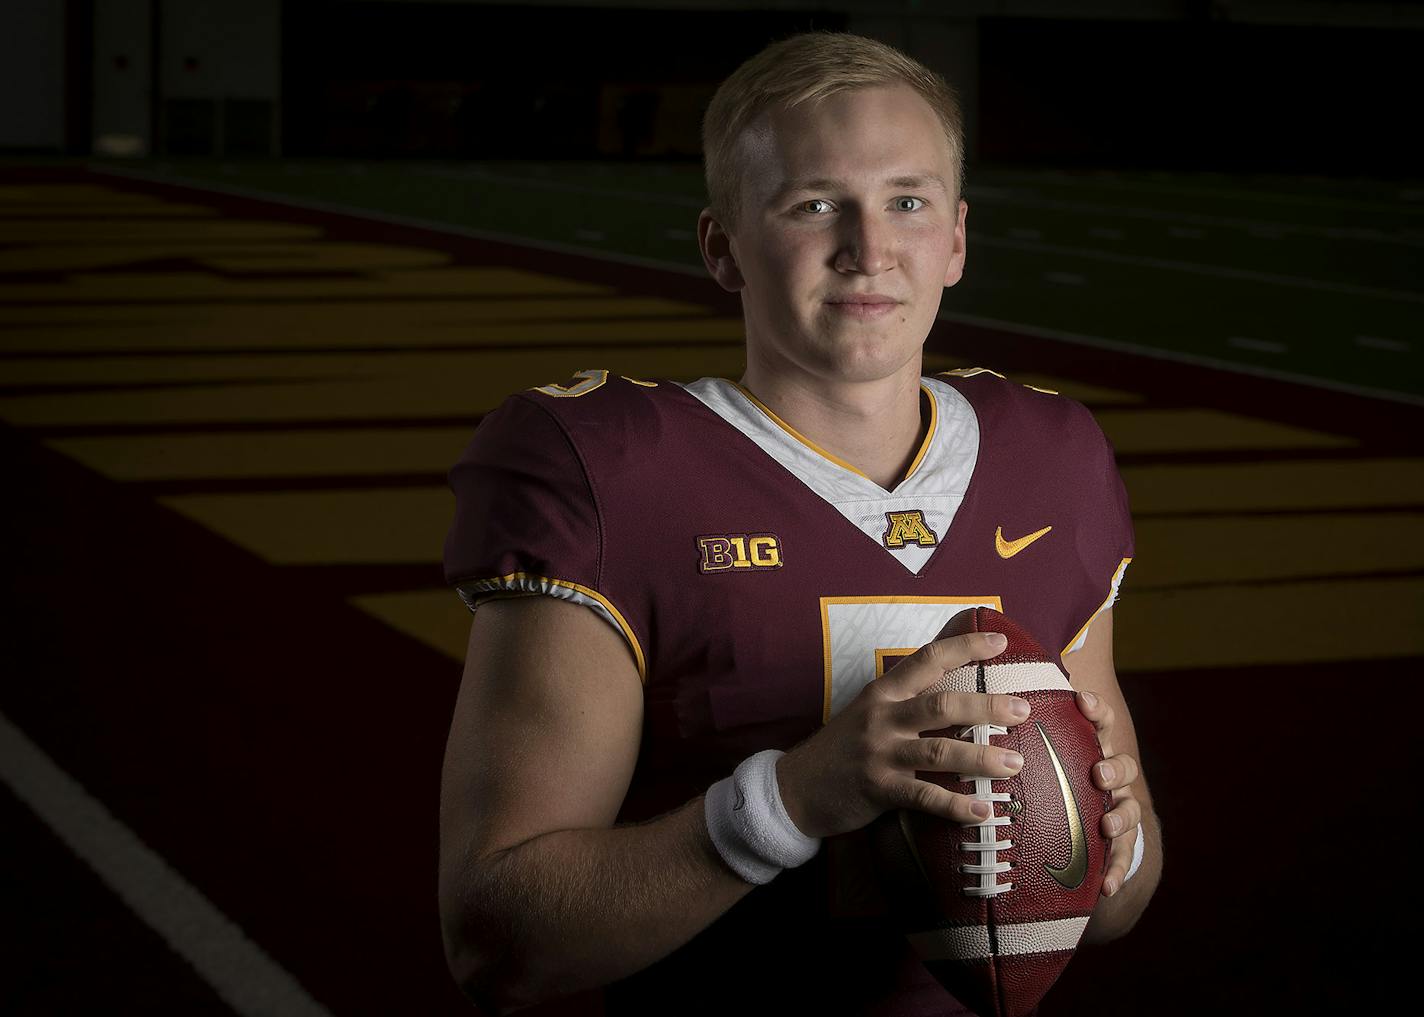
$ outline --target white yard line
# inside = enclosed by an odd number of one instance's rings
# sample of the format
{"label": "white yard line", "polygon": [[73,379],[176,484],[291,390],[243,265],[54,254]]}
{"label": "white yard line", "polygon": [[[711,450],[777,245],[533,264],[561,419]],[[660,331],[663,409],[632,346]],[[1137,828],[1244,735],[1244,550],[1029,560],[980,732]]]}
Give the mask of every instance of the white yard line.
{"label": "white yard line", "polygon": [[1113,253],[1096,249],[1024,242],[998,237],[979,235],[970,237],[971,244],[1037,253],[1057,254],[1067,258],[1129,265],[1202,276],[1296,288],[1412,303],[1424,303],[1424,293],[1338,283],[1326,280],[1231,268],[1183,261]]}
{"label": "white yard line", "polygon": [[1305,385],[1360,396],[1424,407],[1424,396],[1385,390],[1215,357],[1151,347],[1132,342],[1070,332],[1012,321],[942,310],[937,317],[942,320],[1021,333],[1033,337],[1077,344],[1147,357]]}
{"label": "white yard line", "polygon": [[143,922],[159,934],[172,950],[188,961],[219,997],[243,1017],[331,1017],[330,1012],[308,994],[301,984],[166,862],[0,713],[0,777],[76,855],[86,862]]}
{"label": "white yard line", "polygon": [[1361,347],[1399,353],[1411,352],[1413,348],[1412,344],[1406,341],[1384,337],[1365,335],[1355,335],[1354,340],[1355,344]]}
{"label": "white yard line", "polygon": [[1276,354],[1282,354],[1287,352],[1289,348],[1287,344],[1278,341],[1239,336],[1230,336],[1227,341],[1229,345],[1237,348],[1260,352]]}

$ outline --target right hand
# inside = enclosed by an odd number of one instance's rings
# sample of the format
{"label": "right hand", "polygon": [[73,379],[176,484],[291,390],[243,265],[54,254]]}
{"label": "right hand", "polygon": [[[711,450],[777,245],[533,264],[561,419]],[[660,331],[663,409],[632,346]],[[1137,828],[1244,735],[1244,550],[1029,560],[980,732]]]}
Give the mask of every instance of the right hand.
{"label": "right hand", "polygon": [[857,830],[891,808],[920,810],[966,824],[978,823],[989,814],[976,814],[974,799],[916,777],[916,771],[953,772],[1001,779],[1017,773],[1023,761],[1007,750],[945,737],[921,737],[921,733],[952,727],[989,724],[1011,727],[1028,718],[1028,702],[1010,695],[948,692],[918,695],[951,671],[972,661],[991,659],[1003,650],[1006,638],[998,633],[971,633],[930,642],[871,683],[824,727],[777,760],[778,787],[790,819],[806,836],[823,837]]}

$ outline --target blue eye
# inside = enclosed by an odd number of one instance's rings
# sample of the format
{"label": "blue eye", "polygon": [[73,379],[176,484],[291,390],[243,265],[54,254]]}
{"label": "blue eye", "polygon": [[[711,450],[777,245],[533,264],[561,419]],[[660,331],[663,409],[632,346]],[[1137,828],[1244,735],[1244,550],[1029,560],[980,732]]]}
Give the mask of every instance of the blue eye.
{"label": "blue eye", "polygon": [[916,197],[905,196],[895,199],[897,204],[901,202],[916,202],[920,203],[913,208],[906,209],[904,208],[899,209],[902,211],[915,211],[924,205],[924,200]]}

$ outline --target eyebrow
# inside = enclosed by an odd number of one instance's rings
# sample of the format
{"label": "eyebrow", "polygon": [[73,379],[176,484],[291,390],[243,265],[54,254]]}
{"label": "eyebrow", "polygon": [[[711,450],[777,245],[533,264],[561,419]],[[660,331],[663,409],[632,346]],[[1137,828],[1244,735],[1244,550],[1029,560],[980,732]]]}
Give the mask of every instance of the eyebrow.
{"label": "eyebrow", "polygon": [[[806,179],[793,179],[786,182],[772,195],[771,202],[775,203],[794,193],[811,190],[845,189],[848,185],[845,181],[827,178],[810,178]],[[939,175],[931,173],[921,173],[890,178],[884,182],[885,186],[899,188],[921,188],[935,186],[948,193],[948,187]]]}

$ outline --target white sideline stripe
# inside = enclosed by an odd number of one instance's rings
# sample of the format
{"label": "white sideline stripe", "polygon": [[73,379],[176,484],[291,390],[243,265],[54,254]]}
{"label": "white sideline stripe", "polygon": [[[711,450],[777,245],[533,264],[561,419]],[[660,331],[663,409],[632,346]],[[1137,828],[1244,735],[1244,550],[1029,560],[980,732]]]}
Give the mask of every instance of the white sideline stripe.
{"label": "white sideline stripe", "polygon": [[245,1017],[331,1017],[330,1011],[313,999],[293,976],[282,968],[239,928],[55,763],[0,712],[0,777],[119,897],[177,953],[188,961],[227,1004]]}
{"label": "white sideline stripe", "polygon": [[1277,341],[1238,336],[1232,336],[1227,339],[1230,346],[1254,351],[1278,354],[1287,352],[1288,348],[1287,344]]}
{"label": "white sideline stripe", "polygon": [[1397,352],[1409,352],[1412,348],[1409,342],[1383,337],[1365,335],[1356,335],[1353,342],[1362,347]]}
{"label": "white sideline stripe", "polygon": [[[271,203],[429,230],[435,232],[596,259],[603,261],[671,272],[703,279],[708,279],[705,266],[635,256],[607,250],[535,240],[525,236],[476,229],[331,202],[315,201],[263,190],[219,185],[205,180],[85,162],[85,169],[96,174],[187,186]],[[1018,331],[1030,336],[1102,348],[1148,358],[1185,363],[1410,405],[1424,406],[1424,397],[1234,361],[1153,347],[1131,342],[1070,332],[1001,319],[940,310],[936,319]]]}
{"label": "white sideline stripe", "polygon": [[[1058,690],[1071,691],[1072,687],[1059,669],[1050,662],[1035,663],[989,664],[984,665],[985,686],[988,693],[1015,693],[1042,690]],[[946,691],[965,692],[977,692],[978,663],[971,663],[948,672],[921,694],[928,694]]]}
{"label": "white sideline stripe", "polygon": [[[1089,918],[1083,917],[995,927],[999,957],[1076,949]],[[951,928],[911,934],[907,937],[922,960],[979,960],[991,957],[987,926],[980,925]]]}
{"label": "white sideline stripe", "polygon": [[1332,282],[1327,280],[1242,269],[1177,260],[1106,252],[1096,248],[1084,248],[1015,240],[991,236],[978,236],[973,240],[980,245],[1062,256],[1077,262],[1100,261],[1210,277],[1316,291],[1413,303],[1424,303],[1424,293]]}
{"label": "white sideline stripe", "polygon": [[941,320],[1022,333],[1033,337],[1078,344],[1156,359],[1190,364],[1235,373],[1244,374],[1410,405],[1424,406],[1424,396],[1379,389],[1325,378],[1219,358],[1147,346],[1132,342],[1076,333],[997,318],[941,310],[936,317]]}

